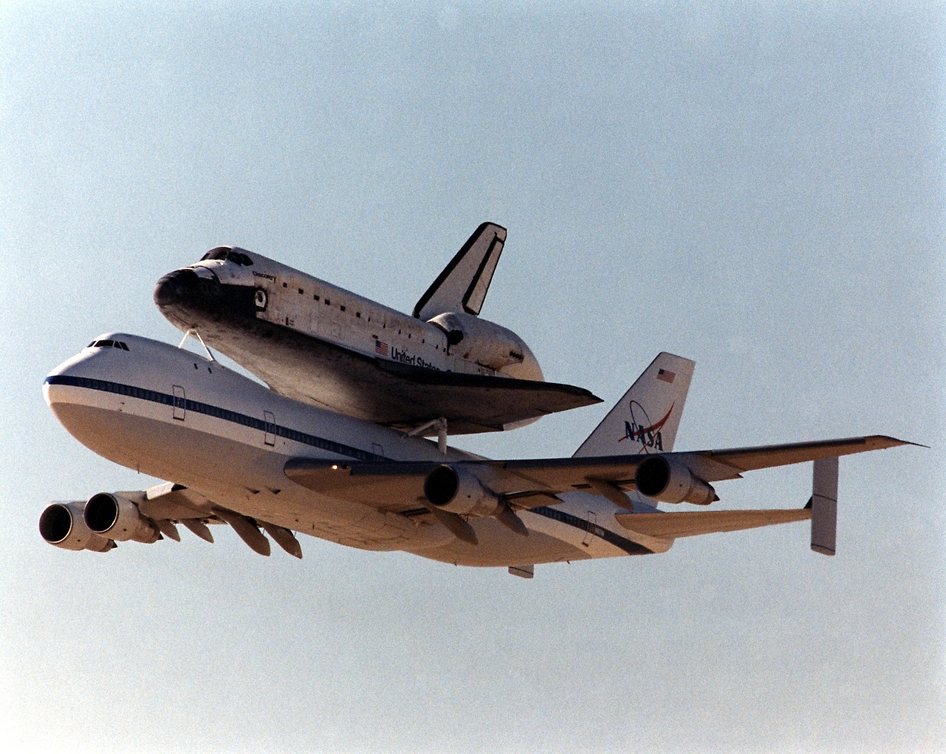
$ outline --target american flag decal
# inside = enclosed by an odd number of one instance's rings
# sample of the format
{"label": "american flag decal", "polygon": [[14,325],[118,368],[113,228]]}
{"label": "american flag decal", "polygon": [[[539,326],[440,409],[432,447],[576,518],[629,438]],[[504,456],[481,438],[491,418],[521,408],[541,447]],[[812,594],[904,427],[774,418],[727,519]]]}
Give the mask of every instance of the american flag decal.
{"label": "american flag decal", "polygon": [[386,357],[390,356],[389,355],[389,351],[388,344],[383,342],[379,340],[375,340],[375,352],[379,355]]}
{"label": "american flag decal", "polygon": [[659,369],[657,379],[664,381],[673,384],[676,374],[663,369]]}

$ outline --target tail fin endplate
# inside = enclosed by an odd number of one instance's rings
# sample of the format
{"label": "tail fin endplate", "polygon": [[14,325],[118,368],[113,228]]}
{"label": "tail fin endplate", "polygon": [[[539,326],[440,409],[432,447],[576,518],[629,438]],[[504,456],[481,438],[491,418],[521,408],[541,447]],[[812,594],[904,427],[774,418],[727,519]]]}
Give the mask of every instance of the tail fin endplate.
{"label": "tail fin endplate", "polygon": [[838,457],[814,460],[813,467],[813,486],[811,504],[811,549],[816,552],[831,556],[835,555],[836,547],[836,530],[838,487]]}
{"label": "tail fin endplate", "polygon": [[675,439],[695,365],[694,361],[663,352],[655,359],[591,434],[574,453],[572,457],[631,455],[672,451]]}

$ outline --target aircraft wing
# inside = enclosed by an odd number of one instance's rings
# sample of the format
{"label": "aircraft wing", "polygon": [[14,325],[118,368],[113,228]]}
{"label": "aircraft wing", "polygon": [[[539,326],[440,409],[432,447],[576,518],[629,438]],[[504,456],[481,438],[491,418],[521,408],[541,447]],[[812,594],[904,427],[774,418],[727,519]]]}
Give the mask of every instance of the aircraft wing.
{"label": "aircraft wing", "polygon": [[[638,466],[652,455],[632,455],[524,460],[477,460],[446,462],[344,462],[296,457],[285,464],[285,474],[298,484],[321,493],[394,511],[413,509],[424,499],[424,482],[431,471],[444,464],[473,474],[487,488],[518,509],[548,505],[557,494],[579,490],[608,495],[636,489],[635,474]],[[913,443],[885,436],[862,437],[761,447],[672,453],[663,454],[663,459],[685,465],[694,475],[707,482],[738,478],[746,471],[835,457]]]}
{"label": "aircraft wing", "polygon": [[414,427],[441,416],[447,418],[451,435],[501,430],[505,425],[541,417],[545,415],[601,402],[596,396],[586,389],[571,385],[510,378],[435,371],[377,359],[376,364],[384,382],[388,384],[388,390],[365,400],[381,415],[386,414],[384,424],[404,429]]}
{"label": "aircraft wing", "polygon": [[[267,533],[288,553],[298,558],[302,557],[301,545],[290,530],[272,523],[247,517],[218,504],[197,492],[184,486],[167,482],[155,486],[141,492],[122,492],[110,497],[125,498],[136,503],[139,512],[144,516],[165,536],[180,542],[180,537],[175,524],[179,523],[204,540],[214,542],[207,524],[224,523],[230,525],[237,534],[251,549],[262,555],[270,556],[270,543],[260,531],[260,527]],[[102,536],[109,536],[107,531]]]}

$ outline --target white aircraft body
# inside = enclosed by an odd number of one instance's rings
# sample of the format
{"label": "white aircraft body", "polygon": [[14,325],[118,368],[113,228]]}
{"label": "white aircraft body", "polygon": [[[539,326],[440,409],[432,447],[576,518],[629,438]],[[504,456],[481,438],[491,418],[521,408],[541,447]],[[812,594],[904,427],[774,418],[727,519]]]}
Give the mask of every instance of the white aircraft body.
{"label": "white aircraft body", "polygon": [[435,434],[437,423],[448,423],[450,434],[495,431],[522,426],[550,413],[600,402],[598,398],[580,387],[545,382],[539,363],[525,342],[514,332],[478,317],[506,238],[505,228],[486,222],[478,228],[418,302],[410,316],[265,257],[234,247],[216,247],[196,263],[166,275],[155,285],[154,300],[163,314],[182,331],[198,331],[205,343],[232,358],[284,396],[394,428]]}
{"label": "white aircraft body", "polygon": [[[289,398],[223,367],[212,358],[134,335],[114,333],[99,338],[46,377],[44,396],[60,422],[75,438],[100,455],[122,465],[168,481],[147,490],[97,494],[85,501],[53,503],[40,516],[40,532],[49,543],[71,550],[108,551],[121,541],[153,542],[166,537],[179,540],[178,523],[211,542],[210,524],[229,524],[255,552],[270,554],[269,536],[291,554],[302,557],[297,532],[368,550],[400,550],[458,565],[508,567],[513,574],[530,578],[535,564],[667,551],[678,537],[812,519],[812,549],[834,554],[838,456],[906,444],[891,437],[877,436],[745,449],[672,452],[694,364],[680,357],[661,353],[571,458],[492,461],[449,447],[441,427],[437,442]],[[740,477],[744,471],[814,460],[812,500],[800,509],[663,512],[657,503],[706,505],[717,500],[713,482]]]}

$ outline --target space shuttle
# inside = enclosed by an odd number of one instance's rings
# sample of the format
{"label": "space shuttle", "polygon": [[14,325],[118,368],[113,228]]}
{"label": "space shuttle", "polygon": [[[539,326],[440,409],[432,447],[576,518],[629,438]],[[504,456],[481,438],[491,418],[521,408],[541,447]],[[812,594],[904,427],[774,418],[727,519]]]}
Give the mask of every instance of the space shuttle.
{"label": "space shuttle", "polygon": [[510,429],[528,424],[544,415],[601,402],[593,393],[576,386],[546,382],[537,359],[523,339],[507,328],[479,317],[506,240],[506,229],[491,222],[480,225],[420,298],[410,316],[264,256],[231,245],[210,249],[199,261],[163,276],[156,285],[153,298],[163,315],[184,333],[196,333],[206,346],[218,350],[267,383],[278,395],[416,435],[466,434]]}

